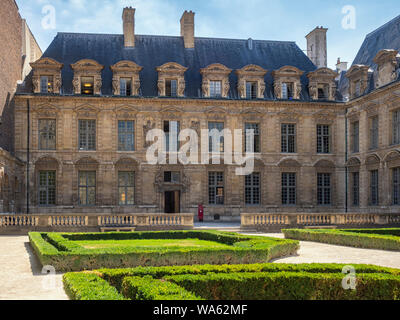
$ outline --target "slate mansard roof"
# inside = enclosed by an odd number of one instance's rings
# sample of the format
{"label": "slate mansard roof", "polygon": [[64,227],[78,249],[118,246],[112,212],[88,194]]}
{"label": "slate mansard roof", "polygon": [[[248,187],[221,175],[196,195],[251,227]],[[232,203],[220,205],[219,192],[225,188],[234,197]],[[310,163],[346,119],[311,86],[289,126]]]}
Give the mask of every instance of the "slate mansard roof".
{"label": "slate mansard roof", "polygon": [[[363,43],[354,60],[352,65],[365,65],[370,66],[372,72],[369,75],[369,87],[366,93],[369,93],[375,89],[374,84],[374,79],[376,75],[377,67],[373,60],[380,51],[384,49],[392,49],[400,51],[400,15],[398,16],[367,35]],[[342,73],[338,89],[344,95],[348,89],[349,83],[348,79],[345,77],[345,73]],[[400,69],[396,72],[400,75]]]}
{"label": "slate mansard roof", "polygon": [[141,83],[141,96],[148,97],[158,97],[157,83],[158,75],[156,68],[168,62],[176,62],[189,69],[185,73],[186,88],[184,96],[192,98],[201,98],[202,77],[199,70],[215,63],[220,63],[233,70],[230,76],[230,99],[238,99],[237,84],[237,77],[234,71],[250,64],[258,65],[269,71],[265,78],[266,85],[265,98],[274,100],[272,71],[287,65],[294,66],[305,72],[302,78],[302,100],[309,100],[307,73],[318,69],[312,62],[294,42],[253,40],[252,50],[248,40],[220,39],[210,38],[195,38],[195,49],[184,49],[184,41],[182,37],[164,36],[136,35],[136,41],[135,48],[124,48],[124,35],[100,34],[59,33],[42,56],[52,58],[64,64],[62,71],[62,94],[73,94],[72,84],[73,72],[70,65],[82,59],[94,59],[105,67],[102,74],[103,79],[102,94],[112,96],[112,72],[109,67],[122,60],[131,60],[144,68],[140,73]]}

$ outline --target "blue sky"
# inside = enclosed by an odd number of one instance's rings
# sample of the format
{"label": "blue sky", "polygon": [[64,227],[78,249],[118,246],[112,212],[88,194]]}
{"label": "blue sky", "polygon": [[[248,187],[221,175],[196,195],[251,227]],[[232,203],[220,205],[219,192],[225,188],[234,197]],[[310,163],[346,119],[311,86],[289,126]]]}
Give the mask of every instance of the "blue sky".
{"label": "blue sky", "polygon": [[[27,20],[31,29],[43,51],[47,48],[57,32],[118,33],[122,33],[121,15],[123,6],[132,6],[136,8],[136,34],[180,35],[179,20],[184,10],[193,10],[196,14],[196,36],[248,39],[296,41],[301,49],[306,50],[305,35],[317,26],[328,27],[328,66],[334,68],[338,56],[344,61],[352,62],[366,35],[388,21],[400,14],[400,0],[394,0],[302,0],[187,0],[16,0],[23,18]],[[346,14],[342,14],[343,7],[351,5],[355,10],[355,29],[343,29],[342,21]],[[50,28],[43,28],[43,20],[47,15],[41,11],[48,5],[55,7],[55,25]]]}

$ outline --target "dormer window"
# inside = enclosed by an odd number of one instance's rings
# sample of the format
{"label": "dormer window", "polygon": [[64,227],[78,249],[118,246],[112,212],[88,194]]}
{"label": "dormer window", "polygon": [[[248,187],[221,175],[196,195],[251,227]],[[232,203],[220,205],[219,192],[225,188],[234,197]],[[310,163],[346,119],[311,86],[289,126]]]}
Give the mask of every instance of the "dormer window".
{"label": "dormer window", "polygon": [[268,71],[259,66],[255,65],[248,65],[240,69],[235,72],[238,77],[238,85],[237,87],[238,93],[241,99],[263,99],[265,91],[265,76]]}
{"label": "dormer window", "polygon": [[229,76],[232,70],[221,64],[212,64],[207,67],[200,70],[202,77],[202,96],[208,98],[227,98],[229,94],[230,86],[229,80]]}
{"label": "dormer window", "polygon": [[140,86],[140,71],[143,69],[135,63],[131,61],[127,61],[123,60],[110,67],[113,73],[112,83],[113,89],[113,95],[118,96],[139,96]]}
{"label": "dormer window", "polygon": [[173,62],[170,62],[156,68],[158,75],[158,86],[159,96],[164,97],[184,97],[185,93],[185,79],[184,75],[187,69],[181,65]]}
{"label": "dormer window", "polygon": [[350,99],[353,99],[362,96],[366,91],[367,90],[369,81],[368,82],[369,74],[369,66],[363,65],[354,65],[347,71],[346,76],[349,80],[349,93]]}
{"label": "dormer window", "polygon": [[361,96],[361,81],[357,81],[355,84],[355,97],[357,97]]}
{"label": "dormer window", "polygon": [[60,92],[62,82],[61,79],[61,69],[63,68],[63,64],[59,63],[53,59],[49,58],[42,58],[37,61],[30,64],[33,70],[32,84],[34,93],[39,93],[46,94],[48,93],[59,94]]}
{"label": "dormer window", "polygon": [[81,77],[81,94],[84,95],[93,95],[94,93],[94,77]]}
{"label": "dormer window", "polygon": [[277,70],[273,71],[272,73],[274,80],[274,89],[275,97],[278,99],[292,100],[296,100],[300,99],[302,89],[302,85],[300,79],[304,72],[295,67],[291,66],[285,66]]}
{"label": "dormer window", "polygon": [[309,95],[312,100],[321,100],[334,101],[336,94],[336,80],[335,80],[338,75],[336,72],[328,68],[323,67],[315,71],[311,72],[306,76],[309,78]]}
{"label": "dormer window", "polygon": [[172,80],[169,79],[165,80],[165,96],[170,97],[176,97],[177,95],[177,80]]}
{"label": "dormer window", "polygon": [[282,99],[289,99],[289,100],[293,99],[294,95],[294,89],[293,91],[294,86],[293,83],[292,83],[284,82],[286,83],[282,83]]}
{"label": "dormer window", "polygon": [[54,92],[53,91],[53,76],[41,76],[40,79],[40,92],[45,94]]}
{"label": "dormer window", "polygon": [[330,95],[329,92],[329,85],[327,84],[319,84],[318,87],[318,99],[321,100],[328,100]]}
{"label": "dormer window", "polygon": [[132,90],[132,79],[130,78],[121,78],[120,81],[120,95],[123,96],[131,96]]}
{"label": "dormer window", "polygon": [[73,84],[74,94],[79,95],[100,95],[102,86],[102,71],[104,68],[104,66],[93,60],[89,59],[84,59],[70,65],[74,72]]}
{"label": "dormer window", "polygon": [[210,97],[216,98],[220,98],[222,94],[222,82],[220,81],[210,81]]}
{"label": "dormer window", "polygon": [[258,95],[257,93],[258,91],[258,87],[257,82],[246,82],[246,95],[247,99],[257,99]]}

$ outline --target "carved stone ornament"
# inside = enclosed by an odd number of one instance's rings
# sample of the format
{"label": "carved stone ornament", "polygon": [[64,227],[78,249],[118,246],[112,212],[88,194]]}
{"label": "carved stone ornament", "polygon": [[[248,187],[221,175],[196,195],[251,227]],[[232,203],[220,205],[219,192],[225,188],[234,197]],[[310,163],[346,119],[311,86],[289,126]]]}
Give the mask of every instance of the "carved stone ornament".
{"label": "carved stone ornament", "polygon": [[203,78],[202,83],[202,91],[204,97],[210,97],[210,91],[209,87],[210,85],[210,81],[221,81],[222,85],[221,89],[221,94],[223,98],[227,98],[230,90],[229,76],[232,70],[221,64],[213,64],[209,66],[200,70]]}
{"label": "carved stone ornament", "polygon": [[151,143],[152,142],[147,142],[146,139],[148,132],[152,130],[153,129],[155,129],[156,125],[154,122],[153,124],[151,120],[148,120],[144,126],[143,127],[143,132],[144,148],[146,148],[150,147]]}
{"label": "carved stone ornament", "polygon": [[187,68],[177,63],[173,62],[170,62],[156,68],[158,75],[158,86],[159,96],[166,96],[166,86],[165,84],[166,80],[177,80],[177,91],[176,93],[178,97],[184,97],[186,85],[184,75],[187,70]]}
{"label": "carved stone ornament", "polygon": [[43,75],[53,79],[53,86],[48,89],[48,93],[59,94],[61,89],[62,82],[61,77],[61,70],[64,65],[51,58],[41,58],[35,62],[30,64],[33,70],[33,76],[32,81],[33,93],[41,93],[40,83],[40,79]]}
{"label": "carved stone ornament", "polygon": [[113,87],[113,95],[120,95],[120,84],[121,78],[131,79],[131,96],[139,96],[140,88],[140,72],[144,68],[131,61],[124,60],[117,63],[110,67],[113,73],[113,81],[112,79]]}
{"label": "carved stone ornament", "polygon": [[268,71],[259,66],[255,65],[248,65],[240,69],[235,71],[238,77],[238,89],[239,95],[242,99],[246,97],[246,82],[253,82],[257,83],[257,93],[256,97],[260,99],[264,98],[265,86],[265,76]]}

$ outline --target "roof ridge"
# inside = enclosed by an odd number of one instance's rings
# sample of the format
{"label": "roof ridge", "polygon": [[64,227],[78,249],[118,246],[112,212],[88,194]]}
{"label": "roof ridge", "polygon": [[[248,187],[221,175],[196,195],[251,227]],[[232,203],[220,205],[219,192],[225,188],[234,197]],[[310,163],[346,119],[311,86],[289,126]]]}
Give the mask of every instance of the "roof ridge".
{"label": "roof ridge", "polygon": [[368,34],[367,34],[366,38],[368,38],[378,32],[385,28],[391,24],[395,23],[395,21],[396,23],[398,19],[400,24],[400,15],[399,15],[397,16],[391,20],[387,22],[375,30],[371,32]]}
{"label": "roof ridge", "polygon": [[[78,35],[87,36],[85,35],[94,36],[111,36],[120,37],[124,35],[122,34],[100,33],[91,33],[71,32],[58,32],[57,35]],[[234,41],[247,42],[247,41],[252,38],[246,39],[229,38],[207,37],[195,37],[195,40],[213,40]],[[273,43],[292,44],[296,44],[296,42],[294,41],[272,40],[267,40],[251,39],[254,41],[258,42]],[[142,37],[167,38],[171,38],[180,39],[181,37],[182,36],[160,35],[148,35],[138,34],[135,36]]]}

